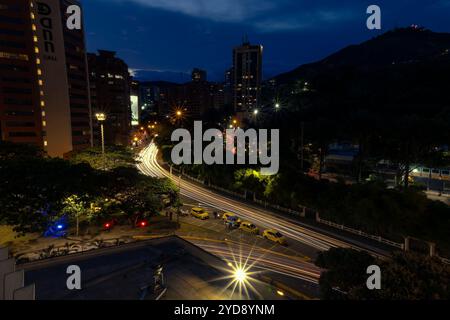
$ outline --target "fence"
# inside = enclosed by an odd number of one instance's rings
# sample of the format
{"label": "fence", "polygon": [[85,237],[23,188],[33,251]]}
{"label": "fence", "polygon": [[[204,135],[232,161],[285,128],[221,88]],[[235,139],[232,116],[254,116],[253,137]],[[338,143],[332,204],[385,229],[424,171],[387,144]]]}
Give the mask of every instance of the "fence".
{"label": "fence", "polygon": [[381,237],[382,236],[377,236],[366,233],[360,230],[353,229],[340,224],[325,220],[320,218],[318,214],[317,213],[316,222],[323,224],[342,230],[368,238],[376,241],[382,243],[395,247],[399,248],[403,250],[404,248],[404,244],[395,242]]}
{"label": "fence", "polygon": [[[256,199],[252,201],[263,206],[266,208],[268,207],[297,216],[304,217],[305,213],[304,212],[300,212],[287,208],[282,207],[278,205],[274,205],[264,201]],[[211,188],[222,192],[242,199],[246,199],[246,195],[242,194],[214,185],[209,185],[207,186]],[[185,174],[182,174],[182,176],[190,180],[194,181],[203,185],[205,185],[205,181],[195,178]]]}
{"label": "fence", "polygon": [[289,214],[301,217],[305,217],[305,211],[301,212],[296,211],[288,208],[280,207],[282,206],[272,204],[267,202],[268,201],[264,201],[257,199],[253,199],[254,202],[263,206],[266,208],[272,208],[282,212],[285,212]]}

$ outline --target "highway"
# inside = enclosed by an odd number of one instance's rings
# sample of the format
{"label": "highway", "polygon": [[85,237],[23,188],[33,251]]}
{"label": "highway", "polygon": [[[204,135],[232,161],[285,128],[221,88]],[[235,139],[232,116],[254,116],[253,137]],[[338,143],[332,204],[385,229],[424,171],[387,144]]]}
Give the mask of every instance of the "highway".
{"label": "highway", "polygon": [[298,242],[311,248],[317,251],[325,251],[332,247],[351,247],[357,249],[363,249],[375,255],[379,255],[384,256],[388,254],[384,251],[379,249],[357,241],[339,236],[330,236],[330,232],[322,233],[309,229],[295,220],[248,204],[214,192],[204,187],[172,175],[159,164],[157,160],[158,150],[157,146],[152,143],[141,151],[138,158],[138,169],[144,174],[155,177],[166,177],[172,179],[180,188],[180,193],[184,196],[222,211],[230,211],[235,213],[244,220],[247,220],[265,228],[273,228],[279,231],[288,238],[289,244]]}

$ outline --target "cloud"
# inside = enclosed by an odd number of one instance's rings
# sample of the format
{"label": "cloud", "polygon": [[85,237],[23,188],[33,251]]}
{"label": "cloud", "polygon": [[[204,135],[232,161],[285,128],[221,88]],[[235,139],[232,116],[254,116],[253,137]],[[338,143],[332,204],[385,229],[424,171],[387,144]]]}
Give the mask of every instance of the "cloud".
{"label": "cloud", "polygon": [[[321,4],[313,4],[305,0],[102,0],[107,2],[114,1],[120,3],[130,3],[139,4],[150,8],[163,10],[183,14],[188,16],[210,20],[217,22],[236,23],[247,25],[254,28],[258,31],[265,32],[274,32],[307,29],[339,21],[346,20],[352,15],[347,8],[349,7],[350,0],[346,0],[337,7],[336,4],[331,4],[326,1]],[[366,14],[363,10],[361,14]]]}
{"label": "cloud", "polygon": [[317,10],[318,11],[303,12],[299,14],[290,16],[273,17],[254,22],[254,25],[260,32],[272,32],[283,31],[315,29],[323,27],[329,27],[330,24],[347,20],[354,18],[356,14],[348,10],[339,10],[335,11]]}
{"label": "cloud", "polygon": [[269,11],[277,6],[277,2],[273,0],[113,0],[119,2],[132,2],[147,6],[154,8],[185,14],[190,16],[204,18],[216,21],[229,22],[241,22],[265,12]]}

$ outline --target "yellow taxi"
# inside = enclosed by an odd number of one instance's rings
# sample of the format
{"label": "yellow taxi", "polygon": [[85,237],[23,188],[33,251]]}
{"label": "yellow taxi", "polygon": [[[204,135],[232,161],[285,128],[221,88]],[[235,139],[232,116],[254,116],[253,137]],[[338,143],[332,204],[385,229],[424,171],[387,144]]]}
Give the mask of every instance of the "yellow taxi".
{"label": "yellow taxi", "polygon": [[259,234],[259,230],[255,225],[250,222],[249,222],[246,221],[241,223],[239,229],[245,232],[251,233],[256,235]]}
{"label": "yellow taxi", "polygon": [[194,217],[202,220],[209,219],[209,213],[205,210],[201,208],[195,207],[191,209],[191,215]]}
{"label": "yellow taxi", "polygon": [[282,245],[287,245],[287,242],[285,237],[279,232],[273,229],[268,229],[263,232],[263,237],[266,239],[279,244]]}
{"label": "yellow taxi", "polygon": [[242,221],[233,213],[229,212],[225,212],[222,216],[222,220],[225,222],[227,222],[231,217],[234,221],[235,220],[240,223]]}

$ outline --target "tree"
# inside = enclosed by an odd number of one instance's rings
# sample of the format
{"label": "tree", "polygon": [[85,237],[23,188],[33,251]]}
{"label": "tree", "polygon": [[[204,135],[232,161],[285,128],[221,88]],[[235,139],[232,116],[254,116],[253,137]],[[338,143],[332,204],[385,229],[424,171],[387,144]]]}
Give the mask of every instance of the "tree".
{"label": "tree", "polygon": [[321,299],[345,299],[350,291],[356,286],[358,286],[366,280],[366,270],[368,266],[373,264],[375,260],[374,258],[365,252],[360,252],[353,249],[333,248],[328,251],[320,253],[316,260],[316,265],[327,270],[322,274],[319,282],[321,295]]}
{"label": "tree", "polygon": [[[393,254],[391,258],[386,260],[378,260],[363,252],[359,252],[352,249],[332,249],[320,254],[316,261],[316,265],[327,270],[322,273],[320,280],[321,297],[325,299],[376,300],[423,300],[450,299],[450,267],[437,259],[412,253],[397,252]],[[381,290],[368,290],[366,283],[368,277],[366,270],[369,265],[379,265],[381,272]]]}
{"label": "tree", "polygon": [[109,170],[120,167],[128,167],[136,165],[135,156],[133,152],[130,148],[122,146],[108,146],[105,148],[105,166],[103,161],[102,150],[100,147],[96,147],[74,152],[70,155],[70,161],[75,164],[87,163],[93,168],[98,170],[102,170],[106,166]]}
{"label": "tree", "polygon": [[62,214],[66,215],[71,219],[75,219],[76,223],[76,235],[78,238],[79,234],[79,226],[80,218],[84,216],[85,217],[87,217],[88,212],[89,208],[86,208],[86,203],[77,195],[72,195],[63,200],[63,207],[61,211]]}

